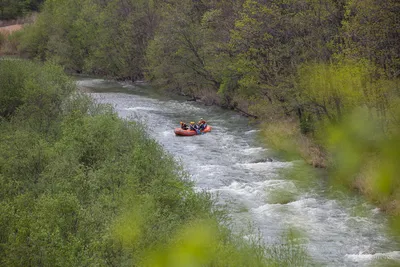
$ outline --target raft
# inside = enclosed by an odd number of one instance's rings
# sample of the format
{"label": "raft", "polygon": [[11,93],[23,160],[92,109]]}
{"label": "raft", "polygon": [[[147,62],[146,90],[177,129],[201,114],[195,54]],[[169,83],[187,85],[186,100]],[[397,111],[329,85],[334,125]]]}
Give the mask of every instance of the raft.
{"label": "raft", "polygon": [[[185,136],[189,136],[198,135],[196,131],[190,130],[184,130],[181,128],[175,128],[174,132],[175,132],[176,135]],[[211,130],[211,126],[206,125],[208,126],[203,130],[200,131],[200,135],[201,134],[212,131]]]}

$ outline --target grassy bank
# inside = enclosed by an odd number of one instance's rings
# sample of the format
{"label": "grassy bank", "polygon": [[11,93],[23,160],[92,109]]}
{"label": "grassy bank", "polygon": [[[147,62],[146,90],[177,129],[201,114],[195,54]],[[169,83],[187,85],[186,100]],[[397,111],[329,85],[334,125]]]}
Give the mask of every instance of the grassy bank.
{"label": "grassy bank", "polygon": [[301,133],[300,128],[296,120],[288,120],[277,123],[265,123],[261,125],[262,130],[261,135],[262,140],[270,147],[285,158],[291,160],[298,159],[300,158],[313,167],[327,168],[327,155],[323,148],[309,137]]}
{"label": "grassy bank", "polygon": [[9,266],[186,266],[303,266],[307,260],[303,250],[292,240],[276,246],[264,247],[257,238],[243,239],[244,235],[252,236],[253,233],[233,234],[227,227],[228,221],[224,211],[217,208],[208,193],[195,193],[186,173],[155,141],[150,138],[138,123],[121,120],[111,107],[95,104],[87,96],[77,93],[75,86],[59,67],[49,64],[44,65],[20,60],[0,60],[0,78],[2,82],[0,98],[0,167],[0,265]]}
{"label": "grassy bank", "polygon": [[[397,166],[398,150],[399,100],[400,48],[398,44],[400,24],[398,19],[399,1],[388,0],[384,6],[378,1],[306,1],[302,0],[278,1],[245,0],[241,1],[193,1],[189,0],[147,1],[54,0],[45,1],[36,22],[16,35],[15,46],[21,54],[44,61],[57,62],[70,72],[91,74],[123,79],[137,80],[145,78],[154,85],[162,89],[201,99],[205,104],[215,104],[239,111],[266,123],[264,136],[269,145],[291,158],[299,157],[315,167],[328,167],[332,184],[362,192],[375,204],[390,212],[397,213],[399,200]],[[350,118],[360,110],[364,115],[355,120]]]}
{"label": "grassy bank", "polygon": [[368,201],[377,206],[383,211],[396,216],[400,216],[400,191],[398,175],[400,171],[398,164],[400,143],[398,138],[399,134],[399,127],[393,123],[383,131],[382,124],[382,119],[372,118],[362,109],[348,114],[343,122],[335,125],[326,125],[325,128],[319,127],[319,134],[307,135],[301,133],[299,125],[292,121],[270,123],[262,125],[261,139],[270,147],[277,151],[279,155],[289,160],[302,159],[312,166],[326,168],[329,174],[329,182],[336,188],[360,193],[365,196]]}

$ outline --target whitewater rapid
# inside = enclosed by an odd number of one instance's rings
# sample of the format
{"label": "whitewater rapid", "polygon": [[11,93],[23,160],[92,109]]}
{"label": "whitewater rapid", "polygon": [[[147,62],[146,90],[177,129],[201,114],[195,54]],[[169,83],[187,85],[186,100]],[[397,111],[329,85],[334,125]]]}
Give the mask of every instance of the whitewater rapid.
{"label": "whitewater rapid", "polygon": [[[99,102],[111,104],[122,118],[144,122],[150,135],[155,139],[182,164],[195,183],[197,190],[206,190],[217,196],[218,204],[226,205],[234,222],[239,226],[244,226],[248,223],[254,224],[259,230],[266,244],[280,242],[282,234],[291,227],[302,233],[301,240],[310,255],[317,265],[328,266],[368,266],[377,264],[376,259],[384,258],[400,260],[398,245],[386,231],[386,218],[374,207],[364,202],[360,198],[338,194],[333,197],[323,180],[317,181],[311,179],[308,183],[289,179],[284,171],[296,166],[298,162],[287,162],[274,158],[274,153],[260,143],[257,137],[258,129],[250,125],[247,119],[233,112],[214,107],[208,107],[176,97],[164,97],[148,86],[113,82],[100,79],[80,78],[77,83],[92,90],[91,96]],[[183,120],[187,122],[198,121],[202,116],[213,128],[211,133],[190,137],[179,137],[174,135],[173,129]],[[286,200],[279,201],[283,194]]]}

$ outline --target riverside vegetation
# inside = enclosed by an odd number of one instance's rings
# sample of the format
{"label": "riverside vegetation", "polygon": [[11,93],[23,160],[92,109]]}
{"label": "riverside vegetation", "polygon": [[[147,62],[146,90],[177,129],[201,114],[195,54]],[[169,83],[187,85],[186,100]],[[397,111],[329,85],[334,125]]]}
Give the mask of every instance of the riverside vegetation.
{"label": "riverside vegetation", "polygon": [[55,62],[62,65],[69,72],[86,73],[131,80],[146,79],[161,90],[187,95],[201,100],[207,104],[214,104],[237,110],[264,123],[262,136],[269,145],[289,157],[302,157],[311,165],[329,168],[332,183],[360,191],[376,205],[394,214],[400,214],[399,158],[400,104],[399,76],[400,72],[400,20],[400,2],[396,0],[367,0],[363,1],[343,0],[228,0],[224,1],[208,0],[110,0],[46,0],[35,23],[8,37],[13,41],[15,50],[22,56]]}
{"label": "riverside vegetation", "polygon": [[228,228],[229,222],[223,210],[216,207],[210,195],[204,192],[196,193],[182,168],[154,140],[150,139],[140,124],[120,119],[110,106],[93,103],[89,97],[77,92],[75,83],[66,76],[62,68],[50,63],[45,64],[15,59],[0,59],[0,68],[0,266],[202,266],[303,266],[308,260],[301,246],[288,237],[288,243],[264,247],[251,230],[235,235]]}
{"label": "riverside vegetation", "polygon": [[14,20],[20,19],[33,11],[38,11],[40,6],[44,1],[45,0],[2,0],[0,3],[0,21],[4,22],[0,24],[0,26],[3,26],[5,22],[11,21],[14,22]]}
{"label": "riverside vegetation", "polygon": [[271,146],[289,156],[301,157],[314,166],[327,167],[332,171],[332,181],[348,188],[356,188],[377,205],[395,214],[400,214],[400,197],[397,161],[400,146],[398,138],[399,126],[400,22],[398,18],[400,2],[396,0],[324,0],[320,1],[308,0],[228,0],[224,1],[158,0],[46,0],[36,22],[10,37],[19,53],[24,56],[57,62],[70,72],[87,73],[122,79],[136,80],[145,78],[158,88],[200,99],[207,104],[214,104],[237,110],[264,123],[263,138]]}

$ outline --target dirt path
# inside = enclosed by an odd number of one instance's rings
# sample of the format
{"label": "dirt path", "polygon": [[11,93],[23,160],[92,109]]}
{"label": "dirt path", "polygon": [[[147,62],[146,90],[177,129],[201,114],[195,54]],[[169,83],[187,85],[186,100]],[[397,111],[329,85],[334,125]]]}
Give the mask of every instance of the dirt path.
{"label": "dirt path", "polygon": [[23,25],[21,24],[15,24],[17,25],[13,25],[2,27],[0,27],[0,33],[5,34],[6,34],[6,35],[18,30],[22,29]]}

